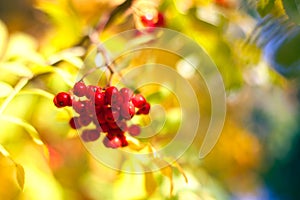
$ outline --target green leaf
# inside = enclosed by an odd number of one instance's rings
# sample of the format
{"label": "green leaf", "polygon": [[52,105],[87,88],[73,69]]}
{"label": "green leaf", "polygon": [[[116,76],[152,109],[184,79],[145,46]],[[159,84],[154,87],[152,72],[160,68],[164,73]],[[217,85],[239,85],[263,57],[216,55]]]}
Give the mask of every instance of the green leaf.
{"label": "green leaf", "polygon": [[8,96],[13,90],[13,87],[10,85],[4,82],[0,82],[0,98]]}
{"label": "green leaf", "polygon": [[33,75],[32,71],[27,67],[21,63],[17,62],[7,62],[9,63],[4,63],[0,65],[0,70],[3,70],[11,73],[18,76],[23,77],[32,77]]}
{"label": "green leaf", "polygon": [[19,187],[20,185],[21,190],[23,190],[24,186],[25,178],[25,174],[24,169],[21,165],[16,163],[16,176]]}
{"label": "green leaf", "polygon": [[0,119],[8,122],[16,124],[23,127],[29,134],[35,143],[39,145],[43,145],[43,143],[39,135],[39,134],[35,128],[30,124],[24,120],[13,116],[5,115],[0,115]]}
{"label": "green leaf", "polygon": [[298,24],[300,24],[300,0],[282,0],[283,5],[287,15],[288,15],[291,20]]}
{"label": "green leaf", "polygon": [[259,14],[263,17],[270,13],[272,9],[274,6],[275,0],[260,0],[259,2],[258,0],[257,6],[257,10]]}

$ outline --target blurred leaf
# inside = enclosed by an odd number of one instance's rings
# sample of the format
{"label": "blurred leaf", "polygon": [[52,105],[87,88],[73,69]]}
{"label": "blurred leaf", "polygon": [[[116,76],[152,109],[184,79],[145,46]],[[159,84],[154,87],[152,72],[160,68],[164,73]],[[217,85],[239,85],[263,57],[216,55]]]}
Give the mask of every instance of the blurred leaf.
{"label": "blurred leaf", "polygon": [[22,64],[18,62],[8,62],[0,65],[0,70],[4,70],[9,72],[15,75],[22,77],[32,77],[33,75],[32,71],[29,68]]}
{"label": "blurred leaf", "polygon": [[13,87],[10,85],[4,82],[0,82],[0,98],[8,96],[13,90]]}
{"label": "blurred leaf", "polygon": [[47,14],[53,22],[54,28],[52,31],[47,31],[48,35],[47,36],[50,43],[43,47],[46,54],[50,54],[64,48],[68,48],[73,45],[78,41],[81,36],[81,29],[82,24],[81,20],[68,1],[58,1],[60,2],[52,1],[38,1],[37,8],[41,10]]}
{"label": "blurred leaf", "polygon": [[173,178],[173,171],[172,167],[168,162],[164,160],[159,158],[155,158],[154,160],[155,164],[159,167],[161,167],[160,170],[161,174],[165,176],[169,179],[170,183],[170,195],[172,198],[174,185]]}
{"label": "blurred leaf", "polygon": [[170,183],[170,196],[174,195],[173,194],[174,183],[173,182],[173,170],[171,166],[170,165],[166,167],[165,167],[161,169],[160,168],[161,173],[169,179]]}
{"label": "blurred leaf", "polygon": [[24,168],[20,165],[16,163],[16,170],[17,176],[16,174],[17,180],[17,181],[21,189],[23,190],[24,186],[25,176]]}
{"label": "blurred leaf", "polygon": [[17,94],[19,95],[26,94],[37,95],[45,97],[45,98],[53,100],[54,96],[54,95],[44,90],[39,89],[35,88],[31,88],[31,89],[22,90],[22,91]]}
{"label": "blurred leaf", "polygon": [[145,173],[145,185],[146,191],[149,196],[153,194],[155,191],[157,187],[157,185],[156,180],[155,180],[152,172],[147,172],[149,173]]}
{"label": "blurred leaf", "polygon": [[0,153],[6,157],[9,157],[10,155],[10,154],[0,143]]}
{"label": "blurred leaf", "polygon": [[63,60],[70,63],[71,64],[79,69],[81,69],[83,65],[83,62],[81,58],[79,57],[84,55],[85,51],[84,49],[79,47],[74,47],[76,48],[71,48],[60,52],[56,54],[50,56],[49,59],[51,65],[52,65]]}
{"label": "blurred leaf", "polygon": [[15,199],[18,194],[20,191],[20,189],[23,190],[25,178],[25,175],[23,167],[19,164],[14,161],[10,156],[9,152],[0,144],[0,167],[1,165],[0,176],[1,176],[0,183],[1,187],[0,188],[0,198],[3,199]]}
{"label": "blurred leaf", "polygon": [[6,53],[6,57],[8,58],[12,58],[19,57],[25,59],[32,58],[36,59],[36,57],[40,57],[38,58],[39,60],[41,56],[40,55],[36,53],[36,50],[38,45],[36,39],[29,35],[24,33],[15,33],[11,35],[10,35],[8,48]]}
{"label": "blurred leaf", "polygon": [[46,66],[34,65],[35,66],[31,67],[31,71],[32,71],[34,75],[38,75],[47,73],[54,72],[54,68],[53,70],[54,67],[50,66]]}
{"label": "blurred leaf", "polygon": [[189,13],[189,27],[193,27],[194,32],[192,32],[185,28],[181,31],[190,36],[200,45],[200,47],[204,49],[212,59],[217,66],[223,78],[226,89],[237,88],[241,86],[242,82],[242,73],[241,69],[237,65],[236,58],[234,54],[230,43],[224,37],[220,37],[223,33],[224,28],[220,25],[216,26],[209,24],[197,18],[196,10]]}
{"label": "blurred leaf", "polygon": [[289,16],[289,18],[297,24],[300,24],[300,0],[282,0],[283,5],[287,15]]}
{"label": "blurred leaf", "polygon": [[43,145],[43,143],[39,135],[39,134],[35,128],[30,124],[24,120],[13,116],[4,115],[0,115],[0,119],[5,121],[9,122],[22,126],[29,134],[32,137],[33,141],[39,145]]}
{"label": "blurred leaf", "polygon": [[175,161],[174,164],[175,166],[182,175],[184,178],[186,183],[188,183],[188,179],[183,169],[177,161]]}
{"label": "blurred leaf", "polygon": [[53,71],[62,77],[62,79],[66,84],[72,88],[74,84],[75,80],[71,80],[75,78],[69,73],[59,68],[53,68]]}
{"label": "blurred leaf", "polygon": [[114,20],[119,18],[120,16],[120,14],[124,14],[128,8],[129,9],[131,7],[133,0],[127,0],[113,10],[110,15],[109,19],[106,24],[106,27],[110,25]]}

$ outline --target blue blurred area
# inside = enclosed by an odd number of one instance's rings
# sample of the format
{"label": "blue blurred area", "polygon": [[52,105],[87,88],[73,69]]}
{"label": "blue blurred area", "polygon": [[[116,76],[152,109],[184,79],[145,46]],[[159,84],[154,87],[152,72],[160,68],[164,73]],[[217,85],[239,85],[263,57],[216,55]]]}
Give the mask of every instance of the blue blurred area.
{"label": "blue blurred area", "polygon": [[300,54],[299,56],[300,48],[300,27],[287,19],[283,18],[274,18],[268,16],[262,19],[261,32],[258,39],[258,45],[262,46],[265,58],[272,67],[279,73],[287,78],[298,78],[300,75]]}

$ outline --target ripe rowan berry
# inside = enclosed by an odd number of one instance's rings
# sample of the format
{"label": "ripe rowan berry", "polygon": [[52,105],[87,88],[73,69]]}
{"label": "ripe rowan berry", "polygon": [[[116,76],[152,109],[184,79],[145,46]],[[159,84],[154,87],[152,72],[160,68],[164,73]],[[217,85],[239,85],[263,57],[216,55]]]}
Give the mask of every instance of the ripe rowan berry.
{"label": "ripe rowan berry", "polygon": [[146,115],[149,114],[150,110],[150,106],[151,107],[149,103],[145,103],[145,105],[141,108],[138,110],[136,114],[138,115],[142,114]]}
{"label": "ripe rowan berry", "polygon": [[145,105],[146,101],[144,97],[140,94],[137,94],[131,98],[131,100],[134,106],[138,108],[141,108]]}
{"label": "ripe rowan berry", "polygon": [[141,131],[141,130],[140,126],[136,125],[131,125],[127,130],[130,135],[135,136],[139,135]]}
{"label": "ripe rowan berry", "polygon": [[79,117],[72,117],[69,122],[69,125],[72,127],[70,128],[77,129],[81,128],[81,125],[79,121]]}
{"label": "ripe rowan berry", "polygon": [[60,108],[63,107],[68,106],[72,106],[72,102],[70,94],[65,92],[61,92],[59,93],[54,97],[53,101],[56,107]]}
{"label": "ripe rowan berry", "polygon": [[74,85],[73,90],[73,94],[79,97],[82,97],[86,95],[87,89],[87,88],[84,82],[80,81],[81,82],[78,82]]}

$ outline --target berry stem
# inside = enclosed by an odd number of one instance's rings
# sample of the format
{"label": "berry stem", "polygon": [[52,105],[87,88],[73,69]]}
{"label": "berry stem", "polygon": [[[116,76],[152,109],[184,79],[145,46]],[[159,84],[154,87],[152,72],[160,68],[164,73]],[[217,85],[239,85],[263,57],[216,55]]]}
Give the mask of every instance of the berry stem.
{"label": "berry stem", "polygon": [[83,81],[83,79],[97,70],[101,68],[108,67],[105,65],[101,66],[99,66],[98,68],[98,66],[94,68],[92,68],[82,76],[80,80],[77,82]]}
{"label": "berry stem", "polygon": [[[117,71],[114,66],[114,62],[112,61],[111,60],[106,49],[104,48],[102,43],[100,42],[99,38],[99,34],[98,29],[94,29],[89,35],[89,37],[92,43],[96,45],[97,48],[97,52],[99,52],[103,55],[105,62],[104,66],[109,70],[110,74],[110,77],[109,75],[107,86],[111,85],[112,75],[115,73],[119,75],[122,79],[122,75],[118,72]],[[98,69],[97,67],[96,69]]]}

